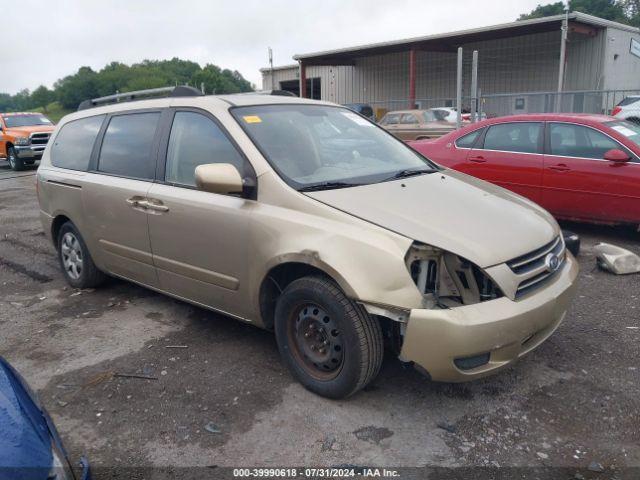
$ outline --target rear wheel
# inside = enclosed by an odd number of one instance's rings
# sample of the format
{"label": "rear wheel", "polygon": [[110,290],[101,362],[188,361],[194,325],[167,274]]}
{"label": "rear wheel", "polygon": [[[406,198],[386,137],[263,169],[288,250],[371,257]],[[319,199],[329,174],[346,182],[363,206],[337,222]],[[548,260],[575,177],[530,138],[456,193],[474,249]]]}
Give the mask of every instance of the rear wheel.
{"label": "rear wheel", "polygon": [[7,158],[10,166],[12,170],[16,171],[20,171],[24,169],[24,162],[18,157],[14,147],[9,145],[7,148]]}
{"label": "rear wheel", "polygon": [[360,390],[376,376],[381,366],[383,354],[383,341],[379,322],[373,318],[360,306],[348,299],[335,283],[328,279],[313,276],[301,278],[287,286],[277,302],[275,323],[276,337],[281,356],[294,376],[308,389],[320,395],[331,398],[344,398]]}
{"label": "rear wheel", "polygon": [[90,288],[98,286],[102,283],[106,277],[95,265],[87,248],[85,243],[77,229],[71,222],[67,222],[62,225],[59,232],[57,240],[59,259],[65,278],[70,285],[76,288]]}

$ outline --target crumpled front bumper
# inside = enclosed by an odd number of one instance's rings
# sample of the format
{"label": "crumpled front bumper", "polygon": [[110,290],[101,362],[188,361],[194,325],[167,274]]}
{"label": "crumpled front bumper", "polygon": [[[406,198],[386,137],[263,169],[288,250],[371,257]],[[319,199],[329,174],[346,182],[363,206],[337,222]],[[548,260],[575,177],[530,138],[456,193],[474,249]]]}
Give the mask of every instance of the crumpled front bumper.
{"label": "crumpled front bumper", "polygon": [[[401,359],[411,361],[428,372],[432,380],[450,382],[462,382],[482,377],[503,368],[534,349],[548,338],[560,324],[575,293],[578,270],[577,261],[569,253],[561,270],[557,272],[552,282],[521,300],[513,301],[505,297],[485,302],[448,309],[416,309],[411,311],[401,351]],[[468,365],[479,359],[483,364],[469,368],[456,365],[470,360]]]}

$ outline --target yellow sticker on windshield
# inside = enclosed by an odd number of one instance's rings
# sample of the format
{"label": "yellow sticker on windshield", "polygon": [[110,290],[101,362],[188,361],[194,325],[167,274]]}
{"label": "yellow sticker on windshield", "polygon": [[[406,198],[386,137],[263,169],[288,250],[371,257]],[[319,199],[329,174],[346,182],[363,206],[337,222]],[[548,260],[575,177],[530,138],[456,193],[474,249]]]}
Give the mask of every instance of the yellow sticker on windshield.
{"label": "yellow sticker on windshield", "polygon": [[250,115],[246,116],[243,116],[244,121],[247,123],[261,123],[262,121],[260,117],[256,115]]}

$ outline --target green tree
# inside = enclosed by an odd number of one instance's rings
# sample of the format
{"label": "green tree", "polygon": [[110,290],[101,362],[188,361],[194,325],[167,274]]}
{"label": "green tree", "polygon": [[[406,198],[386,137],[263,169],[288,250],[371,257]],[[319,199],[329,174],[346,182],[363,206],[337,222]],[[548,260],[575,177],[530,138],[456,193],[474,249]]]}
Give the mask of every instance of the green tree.
{"label": "green tree", "polygon": [[47,112],[47,106],[55,100],[56,96],[54,92],[43,85],[41,85],[32,92],[30,96],[30,103],[32,108],[42,108],[46,114]]}
{"label": "green tree", "polygon": [[[569,11],[581,12],[617,22],[631,24],[631,19],[627,14],[625,3],[639,3],[639,1],[625,2],[625,0],[569,0]],[[528,13],[520,15],[519,20],[538,18],[560,14],[564,12],[565,5],[562,1],[544,5],[538,5],[535,9]]]}
{"label": "green tree", "polygon": [[84,100],[98,97],[96,73],[89,67],[81,67],[76,74],[65,77],[54,84],[55,92],[58,100],[65,109],[75,109]]}

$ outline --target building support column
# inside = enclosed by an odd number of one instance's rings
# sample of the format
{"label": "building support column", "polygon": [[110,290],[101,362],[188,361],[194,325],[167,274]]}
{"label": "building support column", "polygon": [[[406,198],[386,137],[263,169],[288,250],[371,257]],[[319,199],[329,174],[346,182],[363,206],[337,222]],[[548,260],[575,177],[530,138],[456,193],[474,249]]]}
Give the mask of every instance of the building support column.
{"label": "building support column", "polygon": [[299,63],[299,77],[300,85],[299,89],[300,93],[300,98],[307,98],[306,79],[306,66],[301,60]]}
{"label": "building support column", "polygon": [[416,52],[413,48],[409,50],[409,109],[413,109],[416,108]]}
{"label": "building support column", "polygon": [[565,18],[562,22],[561,31],[561,38],[560,53],[558,77],[558,83],[555,107],[555,112],[559,112],[561,109],[562,92],[564,87],[565,70],[566,58],[566,47],[568,32],[568,9],[565,12]]}

